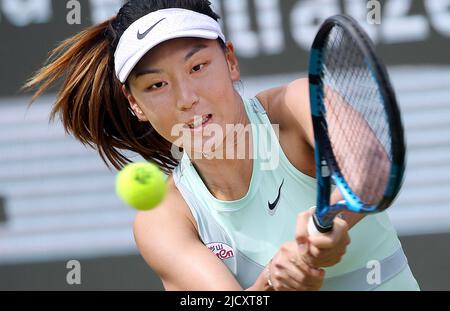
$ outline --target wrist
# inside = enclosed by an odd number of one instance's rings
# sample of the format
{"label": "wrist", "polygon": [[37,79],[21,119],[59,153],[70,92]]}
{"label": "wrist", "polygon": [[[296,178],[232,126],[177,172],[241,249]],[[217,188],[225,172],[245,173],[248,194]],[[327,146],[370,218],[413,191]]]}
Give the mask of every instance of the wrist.
{"label": "wrist", "polygon": [[270,284],[272,283],[270,273],[269,265],[267,265],[262,272],[258,277],[254,284],[250,287],[245,290],[247,291],[273,291],[273,287]]}

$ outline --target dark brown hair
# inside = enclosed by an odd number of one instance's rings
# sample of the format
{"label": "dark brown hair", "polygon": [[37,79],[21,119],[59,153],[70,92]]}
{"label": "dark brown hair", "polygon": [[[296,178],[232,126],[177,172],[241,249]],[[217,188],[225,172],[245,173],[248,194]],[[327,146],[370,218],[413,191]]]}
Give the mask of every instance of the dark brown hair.
{"label": "dark brown hair", "polygon": [[140,154],[144,159],[157,163],[168,175],[179,162],[173,157],[171,151],[172,144],[159,135],[149,123],[142,123],[135,117],[121,89],[122,85],[116,77],[114,67],[114,54],[121,36],[132,23],[151,12],[168,8],[184,8],[204,14],[218,20],[219,16],[213,12],[208,0],[129,0],[120,10],[116,16],[99,24],[92,26],[59,44],[50,54],[45,66],[24,84],[24,90],[37,89],[32,98],[32,103],[49,88],[61,79],[63,83],[58,93],[56,101],[50,115],[52,121],[58,114],[66,131],[84,144],[96,149],[105,163],[119,169],[131,161],[124,153],[128,150]]}

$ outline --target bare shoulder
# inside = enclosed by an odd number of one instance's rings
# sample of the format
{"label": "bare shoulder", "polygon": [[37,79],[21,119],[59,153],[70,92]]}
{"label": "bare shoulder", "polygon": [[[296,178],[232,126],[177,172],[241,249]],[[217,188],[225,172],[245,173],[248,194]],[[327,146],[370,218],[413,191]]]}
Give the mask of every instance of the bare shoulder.
{"label": "bare shoulder", "polygon": [[152,269],[161,279],[166,290],[239,290],[240,286],[226,267],[200,240],[195,221],[187,205],[175,185],[172,176],[168,180],[168,192],[163,202],[153,210],[137,213],[134,223],[134,235],[137,246],[143,258]]}
{"label": "bare shoulder", "polygon": [[309,82],[308,78],[301,78],[303,79],[298,79],[293,81],[287,85],[286,86],[286,97],[285,99],[287,102],[292,101],[298,102],[299,101],[308,103],[309,101]]}
{"label": "bare shoulder", "polygon": [[311,130],[310,125],[309,88],[308,78],[303,78],[301,79],[295,80],[288,84],[261,92],[257,96],[267,112],[272,123],[280,125],[280,130],[289,132],[293,131],[304,135],[304,138],[311,142],[308,132]]}

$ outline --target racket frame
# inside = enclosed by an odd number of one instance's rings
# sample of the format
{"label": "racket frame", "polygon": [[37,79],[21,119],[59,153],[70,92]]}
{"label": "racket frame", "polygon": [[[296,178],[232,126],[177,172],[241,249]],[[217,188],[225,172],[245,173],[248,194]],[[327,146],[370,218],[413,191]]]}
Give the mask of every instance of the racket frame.
{"label": "racket frame", "polygon": [[[319,232],[324,233],[331,231],[335,216],[344,210],[348,210],[352,212],[369,214],[381,212],[388,208],[396,198],[403,182],[404,176],[406,151],[402,121],[395,94],[386,69],[384,65],[376,55],[373,43],[365,32],[351,16],[341,14],[329,18],[324,22],[316,36],[311,49],[309,64],[309,82],[311,113],[315,140],[315,152],[316,174],[318,187],[317,192],[317,204],[313,218],[314,224]],[[325,116],[322,111],[326,111],[322,100],[324,96],[323,85],[321,75],[323,64],[322,59],[327,36],[335,26],[339,26],[352,37],[362,52],[368,67],[374,79],[378,85],[388,120],[392,154],[392,163],[386,189],[382,200],[376,205],[367,205],[354,193],[342,175],[334,156],[328,134],[328,127]],[[331,186],[332,180],[345,200],[330,206]]]}

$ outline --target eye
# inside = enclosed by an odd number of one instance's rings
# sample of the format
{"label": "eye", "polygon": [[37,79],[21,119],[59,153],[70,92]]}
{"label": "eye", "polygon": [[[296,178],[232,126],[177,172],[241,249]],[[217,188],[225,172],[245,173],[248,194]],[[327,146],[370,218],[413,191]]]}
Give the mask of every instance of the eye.
{"label": "eye", "polygon": [[168,84],[164,82],[160,82],[155,84],[154,84],[149,87],[148,90],[150,91],[154,90],[158,90],[162,88]]}
{"label": "eye", "polygon": [[201,71],[205,66],[207,64],[200,64],[198,65],[193,67],[191,71],[192,72],[194,73],[197,72]]}

